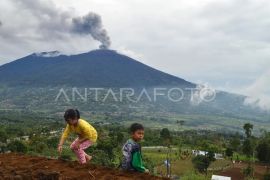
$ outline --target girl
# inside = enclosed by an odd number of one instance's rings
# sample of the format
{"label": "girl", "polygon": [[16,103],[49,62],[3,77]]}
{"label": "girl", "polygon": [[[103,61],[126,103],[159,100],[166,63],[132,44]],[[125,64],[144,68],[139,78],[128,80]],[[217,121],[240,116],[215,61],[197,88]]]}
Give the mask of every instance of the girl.
{"label": "girl", "polygon": [[78,110],[76,109],[67,109],[64,115],[64,118],[67,124],[65,129],[61,137],[60,142],[58,146],[58,151],[61,155],[62,151],[62,147],[64,143],[70,132],[75,132],[78,136],[78,137],[70,146],[71,150],[75,153],[78,159],[81,164],[84,164],[92,159],[92,156],[90,156],[84,152],[85,149],[89,147],[94,143],[96,142],[97,138],[97,132],[94,127],[90,125],[86,120],[80,119],[80,114]]}

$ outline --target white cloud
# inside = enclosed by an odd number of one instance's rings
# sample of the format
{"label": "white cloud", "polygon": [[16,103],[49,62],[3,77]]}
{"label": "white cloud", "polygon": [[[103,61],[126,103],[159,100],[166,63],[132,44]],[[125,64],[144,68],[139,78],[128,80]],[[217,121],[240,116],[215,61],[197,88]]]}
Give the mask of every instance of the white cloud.
{"label": "white cloud", "polygon": [[250,105],[255,107],[259,107],[265,110],[269,110],[270,112],[270,72],[270,68],[269,70],[261,75],[253,84],[246,88],[243,92],[245,92],[250,96],[245,99],[245,103],[246,105]]}

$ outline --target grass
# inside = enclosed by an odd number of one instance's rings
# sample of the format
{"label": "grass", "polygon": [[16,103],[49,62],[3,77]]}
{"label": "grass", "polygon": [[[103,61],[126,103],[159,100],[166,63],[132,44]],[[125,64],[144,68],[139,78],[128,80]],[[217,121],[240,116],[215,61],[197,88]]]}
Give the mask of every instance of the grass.
{"label": "grass", "polygon": [[[191,161],[191,159],[187,159],[185,160],[177,160],[171,163],[171,174],[177,175],[178,176],[182,176],[187,173],[191,171],[195,171],[193,165]],[[166,168],[165,164],[161,165],[157,167],[157,172],[162,174],[166,174]]]}
{"label": "grass", "polygon": [[[165,149],[161,149],[157,148],[158,149],[145,149],[141,150],[143,151],[143,156],[152,161],[152,163],[156,166],[163,164],[164,162],[167,158],[167,151],[169,150]],[[177,150],[172,150],[171,157],[172,160],[176,160],[179,157],[178,154]]]}
{"label": "grass", "polygon": [[216,170],[221,170],[231,165],[231,161],[230,160],[222,159],[223,160],[219,159],[215,161],[210,164],[209,169]]}
{"label": "grass", "polygon": [[[210,179],[212,171],[209,171],[208,176],[203,175],[196,173],[192,163],[192,157],[189,157],[185,159],[181,159],[179,156],[179,152],[176,150],[172,150],[171,157],[172,160],[171,165],[171,174],[174,175],[181,177],[181,179],[187,180],[191,180],[196,179],[201,180]],[[143,154],[144,156],[152,161],[155,167],[155,174],[163,176],[166,176],[167,169],[165,164],[164,161],[166,160],[167,156],[167,149],[162,149],[156,148],[158,149],[143,149]],[[221,160],[217,160],[212,163],[209,168],[214,168],[215,170],[219,170],[227,167],[231,164],[230,160],[223,159]]]}
{"label": "grass", "polygon": [[[233,161],[234,160],[238,161],[236,160],[242,161],[246,161],[244,162],[249,161],[249,158],[245,155],[237,153],[234,153],[233,157]],[[254,160],[256,161],[259,159],[255,158]]]}

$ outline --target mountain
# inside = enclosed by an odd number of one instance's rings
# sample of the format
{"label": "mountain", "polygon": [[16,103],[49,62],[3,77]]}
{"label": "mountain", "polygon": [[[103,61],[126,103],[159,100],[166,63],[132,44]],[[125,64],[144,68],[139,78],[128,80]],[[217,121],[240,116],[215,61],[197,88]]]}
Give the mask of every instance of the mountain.
{"label": "mountain", "polygon": [[[244,104],[246,96],[239,95],[221,91],[215,91],[215,96],[213,100],[209,101],[202,101],[201,96],[201,90],[197,91],[193,94],[188,88],[201,87],[185,80],[160,71],[112,50],[95,50],[87,53],[67,56],[60,53],[58,51],[35,53],[11,62],[0,66],[0,111],[13,110],[27,110],[37,112],[44,112],[47,114],[61,114],[65,109],[73,107],[80,109],[85,117],[95,114],[96,121],[103,121],[115,123],[124,122],[139,121],[155,128],[166,127],[176,129],[176,120],[184,120],[186,127],[202,129],[237,130],[242,129],[244,122],[252,122],[259,129],[263,128],[270,129],[269,120],[269,113],[257,108],[250,107]],[[121,94],[121,90],[117,87],[133,87],[134,94],[128,92]],[[153,91],[154,87],[165,87],[166,91],[162,91],[163,96],[158,95],[160,92]],[[91,91],[92,87],[104,89],[98,93],[98,99],[95,95],[95,92]],[[180,87],[183,91],[183,98],[179,101],[173,101],[181,96],[177,90]],[[114,89],[114,96],[106,91],[110,88]],[[74,94],[73,87],[77,90]],[[77,96],[79,92],[81,96]]]}
{"label": "mountain", "polygon": [[163,86],[178,86],[191,87],[195,86],[194,84],[177,77],[173,76],[150,67],[131,58],[111,50],[96,50],[86,53],[68,56],[66,55],[61,55],[58,51],[49,52],[35,53],[22,58],[0,66],[0,83],[10,86],[28,86],[35,87],[58,86],[67,85],[65,86],[90,87],[140,87]]}

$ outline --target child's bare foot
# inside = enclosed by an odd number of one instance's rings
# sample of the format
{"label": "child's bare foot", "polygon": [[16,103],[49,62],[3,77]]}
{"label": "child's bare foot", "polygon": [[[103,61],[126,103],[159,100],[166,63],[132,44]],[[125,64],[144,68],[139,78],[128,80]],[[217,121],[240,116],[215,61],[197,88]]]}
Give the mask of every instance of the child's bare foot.
{"label": "child's bare foot", "polygon": [[86,161],[89,162],[92,158],[93,157],[89,155],[85,155]]}

